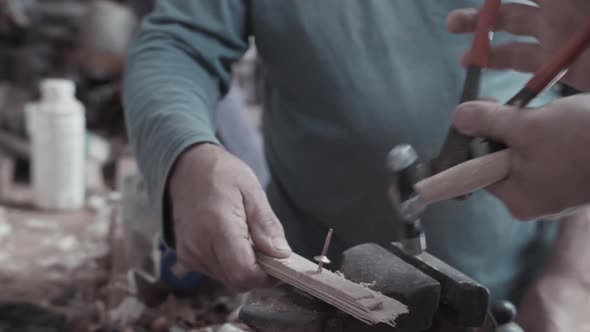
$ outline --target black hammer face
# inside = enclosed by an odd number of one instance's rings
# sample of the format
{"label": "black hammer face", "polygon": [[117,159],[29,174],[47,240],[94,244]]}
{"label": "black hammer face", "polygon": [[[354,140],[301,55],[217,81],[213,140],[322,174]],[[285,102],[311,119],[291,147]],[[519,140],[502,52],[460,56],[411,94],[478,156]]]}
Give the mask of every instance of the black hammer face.
{"label": "black hammer face", "polygon": [[388,192],[389,199],[395,212],[398,214],[403,223],[401,236],[403,247],[407,254],[414,255],[422,253],[426,248],[426,241],[424,233],[420,223],[420,217],[426,206],[425,204],[415,204],[421,202],[414,189],[414,185],[421,180],[427,177],[430,173],[429,165],[420,162],[417,152],[408,144],[400,144],[389,152],[386,159],[386,166],[389,173],[390,181]]}
{"label": "black hammer face", "polygon": [[391,150],[388,154],[386,160],[386,166],[388,171],[392,176],[391,186],[395,193],[397,202],[391,202],[395,205],[410,199],[410,198],[415,195],[413,185],[421,179],[423,170],[423,166],[420,162],[416,151],[409,144],[400,144]]}

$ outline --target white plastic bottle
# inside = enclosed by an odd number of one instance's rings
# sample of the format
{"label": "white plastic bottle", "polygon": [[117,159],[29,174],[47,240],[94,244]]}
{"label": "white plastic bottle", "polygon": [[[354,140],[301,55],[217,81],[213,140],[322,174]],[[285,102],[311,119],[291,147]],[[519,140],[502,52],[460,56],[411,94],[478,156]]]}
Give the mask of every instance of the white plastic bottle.
{"label": "white plastic bottle", "polygon": [[39,208],[53,210],[73,210],[83,208],[85,200],[85,113],[83,105],[75,98],[75,85],[72,81],[64,79],[45,79],[40,84],[41,96],[40,102],[28,104],[26,108],[27,128],[31,142],[31,170],[36,204]]}

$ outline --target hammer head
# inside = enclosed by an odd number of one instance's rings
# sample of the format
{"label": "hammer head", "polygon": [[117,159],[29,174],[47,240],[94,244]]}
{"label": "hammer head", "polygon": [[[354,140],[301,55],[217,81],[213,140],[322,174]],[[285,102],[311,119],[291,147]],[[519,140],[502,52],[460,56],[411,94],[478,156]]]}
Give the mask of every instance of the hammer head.
{"label": "hammer head", "polygon": [[392,181],[389,187],[389,195],[393,208],[399,215],[403,223],[401,243],[404,249],[408,254],[415,255],[422,253],[426,248],[426,241],[419,217],[425,206],[421,206],[419,198],[414,191],[414,184],[427,176],[428,170],[419,160],[417,152],[408,144],[400,144],[391,150],[388,154],[386,160],[386,165],[389,172],[392,176]]}
{"label": "hammer head", "polygon": [[389,172],[393,175],[392,188],[399,196],[400,203],[405,201],[415,195],[413,186],[417,181],[420,166],[417,153],[409,144],[400,144],[392,149],[388,154],[386,158],[386,166]]}

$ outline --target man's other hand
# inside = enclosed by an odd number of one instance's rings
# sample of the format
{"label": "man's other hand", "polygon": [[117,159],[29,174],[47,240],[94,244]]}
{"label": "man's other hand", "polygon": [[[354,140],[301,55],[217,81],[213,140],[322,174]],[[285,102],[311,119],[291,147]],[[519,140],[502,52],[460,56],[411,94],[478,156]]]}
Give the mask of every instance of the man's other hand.
{"label": "man's other hand", "polygon": [[269,285],[271,279],[256,262],[255,250],[274,258],[286,258],[291,254],[291,250],[286,240],[282,226],[269,205],[266,195],[253,172],[241,161],[220,147],[212,144],[199,144],[189,149],[181,155],[176,164],[170,179],[169,189],[172,206],[177,251],[182,264],[191,269],[205,274],[223,283],[229,288],[240,292]]}
{"label": "man's other hand", "polygon": [[[513,42],[492,47],[488,66],[493,69],[511,69],[523,72],[534,72],[565,42],[569,39],[575,31],[581,28],[587,23],[590,12],[590,1],[584,0],[534,0],[530,5],[519,3],[506,3],[502,5],[495,27],[496,31],[504,31],[516,35],[534,37],[538,42]],[[590,76],[586,74],[590,68],[590,51],[586,51],[562,80],[582,91],[590,91]],[[478,14],[477,9],[461,9],[452,12],[448,18],[448,29],[454,33],[470,33],[474,31]],[[469,55],[465,54],[461,61],[465,63]]]}
{"label": "man's other hand", "polygon": [[590,276],[588,272],[590,268],[590,258],[582,253],[590,252],[590,244],[588,240],[590,232],[590,209],[582,209],[577,213],[564,218],[559,225],[559,231],[553,245],[552,253],[544,266],[544,270],[540,278],[529,287],[519,306],[519,313],[516,319],[525,331],[546,332],[590,332],[590,317],[588,309],[590,305]]}
{"label": "man's other hand", "polygon": [[559,274],[555,275],[547,274],[543,276],[528,289],[520,306],[517,321],[525,331],[546,332],[551,332],[590,331],[590,320],[588,316],[588,305],[590,305],[590,297],[588,285],[581,283],[576,279],[563,276]]}
{"label": "man's other hand", "polygon": [[522,220],[558,213],[568,208],[590,203],[590,131],[590,94],[583,94],[557,100],[543,107],[536,109],[520,109],[489,102],[471,102],[460,105],[454,115],[454,124],[457,129],[466,135],[489,138],[507,144],[512,151],[509,177],[504,180],[487,188],[493,194],[504,202],[514,216]]}

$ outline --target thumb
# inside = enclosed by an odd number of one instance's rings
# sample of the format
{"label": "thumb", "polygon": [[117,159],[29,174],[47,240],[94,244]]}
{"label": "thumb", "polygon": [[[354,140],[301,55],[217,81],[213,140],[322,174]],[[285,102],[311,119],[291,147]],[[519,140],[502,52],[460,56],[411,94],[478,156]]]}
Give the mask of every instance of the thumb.
{"label": "thumb", "polygon": [[453,117],[453,123],[456,129],[466,135],[489,138],[507,143],[513,134],[511,128],[514,128],[514,122],[518,120],[519,111],[513,107],[490,102],[480,101],[474,101],[459,105],[456,110]]}
{"label": "thumb", "polygon": [[277,258],[287,258],[291,253],[291,249],[286,239],[282,225],[272,210],[264,192],[261,189],[247,195],[244,200],[246,217],[251,237],[257,250],[266,255]]}

